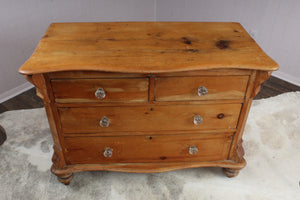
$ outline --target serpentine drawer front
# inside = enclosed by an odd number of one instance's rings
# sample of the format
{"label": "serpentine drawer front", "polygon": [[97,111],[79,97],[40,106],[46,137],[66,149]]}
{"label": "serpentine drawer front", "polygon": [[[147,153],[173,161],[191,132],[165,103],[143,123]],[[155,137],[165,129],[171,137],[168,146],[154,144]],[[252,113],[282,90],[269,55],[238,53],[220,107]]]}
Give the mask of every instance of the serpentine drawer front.
{"label": "serpentine drawer front", "polygon": [[37,93],[43,100],[47,114],[54,144],[53,164],[51,170],[63,184],[69,184],[75,172],[97,170],[148,173],[198,167],[222,167],[225,174],[229,177],[236,176],[246,163],[243,157],[242,134],[253,97],[258,93],[261,84],[270,76],[271,72],[278,69],[278,65],[262,51],[239,23],[185,22],[115,22],[113,23],[57,23],[51,24],[32,56],[18,71],[36,86]]}

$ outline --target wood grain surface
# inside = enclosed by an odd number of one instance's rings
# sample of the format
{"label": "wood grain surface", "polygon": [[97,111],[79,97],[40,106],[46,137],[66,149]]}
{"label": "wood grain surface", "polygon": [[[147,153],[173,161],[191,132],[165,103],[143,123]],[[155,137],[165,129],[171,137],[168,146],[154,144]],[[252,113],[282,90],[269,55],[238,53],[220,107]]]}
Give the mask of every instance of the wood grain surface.
{"label": "wood grain surface", "polygon": [[[61,126],[64,133],[91,133],[100,132],[129,131],[151,131],[174,130],[190,130],[221,129],[235,129],[240,112],[241,104],[212,104],[208,105],[184,105],[162,106],[151,106],[147,105],[143,106],[128,107],[124,106],[108,107],[98,107],[58,108],[60,115]],[[109,127],[101,127],[99,123],[102,117],[105,116],[110,119]],[[195,115],[200,115],[203,119],[203,123],[199,125],[195,125],[193,121]],[[218,118],[219,114],[224,115],[223,118]]]}
{"label": "wood grain surface", "polygon": [[51,24],[31,57],[19,70],[20,73],[25,74],[45,73],[59,71],[69,71],[86,70],[112,72],[137,73],[155,73],[212,69],[221,68],[229,68],[263,70],[272,71],[278,69],[278,64],[265,54],[239,23],[224,22],[113,22],[101,23],[55,23]]}
{"label": "wood grain surface", "polygon": [[147,77],[172,77],[176,76],[177,77],[198,76],[214,76],[231,75],[229,76],[238,75],[250,75],[252,71],[253,70],[245,69],[214,69],[210,70],[196,70],[192,71],[161,73],[156,74],[154,73],[125,73],[127,72],[121,73],[112,72],[90,71],[82,71],[84,70],[76,71],[67,71],[59,72],[61,71],[48,73],[49,78],[52,79],[67,79],[74,78],[72,79],[82,78],[82,79],[86,78],[90,79],[95,78],[126,78]]}
{"label": "wood grain surface", "polygon": [[[253,97],[259,92],[260,86],[278,66],[272,59],[265,54],[239,23],[223,22],[109,22],[105,23],[57,23],[51,24],[32,56],[18,71],[37,87],[37,95],[43,99],[45,106],[54,142],[53,166],[51,170],[62,183],[69,184],[75,172],[91,170],[101,170],[135,172],[158,172],[195,167],[223,167],[226,175],[230,177],[237,174],[246,165],[241,138]],[[105,89],[106,97],[102,99],[95,98],[95,91],[99,88]],[[198,96],[197,91],[200,86],[205,86],[209,92],[203,96]],[[195,125],[194,117],[200,115],[204,120],[200,125]],[[198,148],[198,153],[191,155],[188,149],[193,145]],[[112,157],[105,157],[103,153],[106,148],[112,149]],[[106,116],[110,124],[105,128],[100,121]]]}
{"label": "wood grain surface", "polygon": [[[56,102],[61,103],[88,102],[143,102],[148,101],[148,78],[141,78],[127,79],[121,78],[123,79],[56,79],[51,81],[52,86],[55,99]],[[102,88],[105,92],[106,96],[102,99],[96,98],[95,93],[98,88]]]}
{"label": "wood grain surface", "polygon": [[[160,78],[156,78],[155,87],[155,101],[183,101],[206,100],[231,99],[244,99],[246,89],[248,82],[249,76],[208,76],[206,77],[196,76],[194,77],[176,77]],[[208,89],[208,93],[202,96],[198,96],[198,88],[202,86]]]}
{"label": "wood grain surface", "polygon": [[[173,135],[125,136],[120,137],[66,137],[65,140],[66,146],[68,153],[68,158],[71,164],[82,164],[87,163],[91,164],[110,163],[128,163],[163,162],[181,162],[222,160],[227,158],[232,138],[233,133],[209,133],[211,134],[188,135],[181,135],[183,134]],[[189,147],[193,145],[198,148],[198,153],[194,155],[189,154]],[[113,153],[111,157],[105,157],[103,154],[106,148],[111,148]]]}

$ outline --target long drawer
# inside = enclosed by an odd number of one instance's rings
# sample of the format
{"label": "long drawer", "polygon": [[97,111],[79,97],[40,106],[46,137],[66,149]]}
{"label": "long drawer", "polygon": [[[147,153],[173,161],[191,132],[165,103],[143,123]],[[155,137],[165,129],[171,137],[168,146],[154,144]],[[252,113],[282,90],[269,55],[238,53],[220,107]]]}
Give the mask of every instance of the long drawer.
{"label": "long drawer", "polygon": [[144,102],[148,101],[148,78],[119,78],[114,79],[55,79],[51,80],[51,83],[53,90],[54,97],[56,102],[61,103],[91,102]]}
{"label": "long drawer", "polygon": [[249,76],[196,76],[194,77],[157,77],[155,84],[155,101],[184,101],[207,100],[230,99],[244,99],[246,89],[248,82]]}
{"label": "long drawer", "polygon": [[70,164],[90,164],[113,163],[159,162],[184,162],[203,161],[222,160],[227,158],[232,139],[233,133],[209,133],[211,134],[170,135],[136,136],[103,137],[66,137],[65,141],[67,152],[67,156]]}
{"label": "long drawer", "polygon": [[151,131],[174,130],[200,130],[235,129],[240,113],[241,104],[207,104],[205,105],[187,105],[153,106],[149,105],[141,106],[132,106],[90,107],[64,107],[58,108],[60,116],[62,129],[64,133],[88,133],[103,132],[126,131]]}

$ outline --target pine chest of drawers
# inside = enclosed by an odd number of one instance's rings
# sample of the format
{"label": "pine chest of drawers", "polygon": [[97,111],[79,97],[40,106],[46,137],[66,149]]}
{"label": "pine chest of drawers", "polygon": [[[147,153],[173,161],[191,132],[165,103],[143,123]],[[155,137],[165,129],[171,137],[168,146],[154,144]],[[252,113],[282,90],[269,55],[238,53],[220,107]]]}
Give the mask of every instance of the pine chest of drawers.
{"label": "pine chest of drawers", "polygon": [[246,163],[243,157],[242,134],[253,97],[258,93],[260,86],[278,66],[274,61],[265,54],[243,28],[239,23],[165,22],[119,22],[117,23],[57,23],[51,24],[32,56],[18,71],[36,86],[37,94],[43,99],[54,142],[53,164],[51,170],[62,183],[69,184],[75,172],[91,170],[103,170],[129,172],[161,172],[179,169],[201,167],[222,167],[228,177],[236,176]]}

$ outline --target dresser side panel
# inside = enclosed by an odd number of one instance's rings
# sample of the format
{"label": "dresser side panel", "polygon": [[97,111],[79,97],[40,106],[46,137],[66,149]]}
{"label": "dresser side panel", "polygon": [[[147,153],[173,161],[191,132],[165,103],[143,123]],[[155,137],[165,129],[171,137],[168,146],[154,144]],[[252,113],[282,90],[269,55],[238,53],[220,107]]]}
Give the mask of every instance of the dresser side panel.
{"label": "dresser side panel", "polygon": [[58,114],[57,109],[53,101],[53,95],[48,76],[44,74],[34,74],[32,77],[33,84],[36,86],[37,94],[38,96],[42,98],[47,116],[49,125],[51,131],[54,144],[53,149],[54,149],[54,153],[52,158],[53,164],[54,164],[56,168],[62,168],[66,166],[65,154],[64,149],[64,142],[61,133],[59,118]]}
{"label": "dresser side panel", "polygon": [[237,126],[237,130],[235,134],[233,139],[231,149],[228,158],[230,160],[232,159],[238,162],[243,158],[244,152],[242,145],[242,139],[241,139],[243,134],[248,115],[251,105],[253,99],[252,95],[255,83],[256,75],[257,75],[256,71],[253,70],[248,82],[247,89],[244,102],[241,109],[240,115]]}

